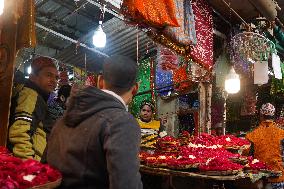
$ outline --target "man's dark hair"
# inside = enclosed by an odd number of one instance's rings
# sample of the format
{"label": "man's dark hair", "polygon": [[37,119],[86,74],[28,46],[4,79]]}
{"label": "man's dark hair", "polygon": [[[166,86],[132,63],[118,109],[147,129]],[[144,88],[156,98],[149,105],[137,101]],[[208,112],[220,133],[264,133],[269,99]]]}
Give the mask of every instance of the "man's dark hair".
{"label": "man's dark hair", "polygon": [[105,59],[105,61],[103,65],[102,75],[104,80],[105,80],[106,87],[109,91],[110,90],[119,95],[123,95],[124,94],[128,91],[135,85],[138,72],[138,66],[136,62],[131,59],[127,57],[118,55],[114,55]]}
{"label": "man's dark hair", "polygon": [[62,85],[58,91],[58,96],[59,98],[62,94],[65,98],[68,98],[70,95],[71,90],[71,86],[69,85],[63,85],[63,87]]}
{"label": "man's dark hair", "polygon": [[274,120],[274,116],[266,115],[262,115],[265,120]]}
{"label": "man's dark hair", "polygon": [[43,68],[48,67],[53,67],[57,69],[57,68],[52,58],[46,57],[41,56],[39,57],[38,57],[34,59],[33,60],[31,64],[32,71],[32,75],[33,74],[37,75]]}

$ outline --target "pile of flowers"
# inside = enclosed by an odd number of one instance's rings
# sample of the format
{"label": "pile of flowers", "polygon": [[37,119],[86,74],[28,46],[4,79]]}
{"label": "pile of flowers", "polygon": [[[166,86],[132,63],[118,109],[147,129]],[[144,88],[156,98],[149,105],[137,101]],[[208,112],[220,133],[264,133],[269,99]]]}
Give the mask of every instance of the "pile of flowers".
{"label": "pile of flowers", "polygon": [[180,144],[179,140],[171,136],[168,136],[158,139],[157,144],[156,142],[157,150],[159,150],[161,152],[176,152],[180,146]]}
{"label": "pile of flowers", "polygon": [[266,170],[270,170],[270,167],[265,164],[267,163],[262,162],[257,159],[255,159],[251,156],[250,156],[246,159],[248,159],[248,163],[245,165],[245,169],[248,170],[253,171]]}
{"label": "pile of flowers", "polygon": [[213,158],[209,158],[204,165],[203,163],[199,168],[202,171],[219,171],[236,170],[240,170],[245,167],[241,165],[230,161],[228,158],[222,157],[217,157]]}
{"label": "pile of flowers", "polygon": [[0,146],[0,188],[11,189],[18,188],[22,189],[29,188],[36,186],[42,185],[47,183],[56,181],[61,178],[61,173],[53,168],[46,164],[42,164],[35,160],[29,159],[24,161],[18,158],[12,156],[6,148]]}
{"label": "pile of flowers", "polygon": [[[242,147],[250,144],[247,140],[238,138],[232,135],[226,135],[218,137],[206,134],[202,134],[197,137],[190,137],[189,133],[184,132],[177,139],[170,136],[165,137],[157,140],[157,147],[156,151],[152,151],[151,153],[141,152],[139,156],[142,163],[152,167],[166,167],[172,169],[187,169],[196,168],[193,170],[198,170],[204,173],[210,171],[222,171],[222,175],[225,170],[229,175],[230,171],[233,172],[237,172],[244,169],[259,170],[264,170],[268,168],[265,163],[255,160],[251,157],[242,156],[238,153],[233,153],[228,151],[227,147]],[[190,143],[186,145],[188,139]]]}
{"label": "pile of flowers", "polygon": [[239,138],[233,135],[224,135],[215,137],[215,136],[204,133],[203,132],[200,136],[194,137],[191,140],[189,144],[193,146],[199,147],[214,148],[222,148],[220,147],[229,148],[236,148],[234,149],[242,148],[246,148],[250,146],[250,142],[249,141],[245,139]]}

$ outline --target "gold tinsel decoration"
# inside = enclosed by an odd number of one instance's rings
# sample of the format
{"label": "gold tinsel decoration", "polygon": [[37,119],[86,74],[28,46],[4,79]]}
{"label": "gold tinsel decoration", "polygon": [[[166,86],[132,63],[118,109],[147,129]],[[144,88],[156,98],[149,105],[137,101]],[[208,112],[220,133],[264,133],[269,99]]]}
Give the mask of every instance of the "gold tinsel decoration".
{"label": "gold tinsel decoration", "polygon": [[201,67],[205,69],[210,72],[212,69],[212,67],[207,67],[200,61],[192,58],[191,56],[192,46],[188,45],[184,45],[176,42],[172,40],[168,37],[162,33],[158,32],[155,32],[151,30],[149,30],[148,32],[147,30],[147,35],[155,42],[160,44],[174,51],[178,54],[184,57],[186,61],[191,59]]}

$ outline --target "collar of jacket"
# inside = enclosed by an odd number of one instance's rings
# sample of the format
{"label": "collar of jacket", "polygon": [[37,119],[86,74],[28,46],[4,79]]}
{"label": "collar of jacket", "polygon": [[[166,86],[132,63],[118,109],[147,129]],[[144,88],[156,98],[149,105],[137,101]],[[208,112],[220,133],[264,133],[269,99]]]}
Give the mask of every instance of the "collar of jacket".
{"label": "collar of jacket", "polygon": [[25,85],[25,86],[34,90],[41,96],[42,96],[45,101],[47,102],[48,99],[50,94],[44,91],[33,82],[29,80],[28,80]]}

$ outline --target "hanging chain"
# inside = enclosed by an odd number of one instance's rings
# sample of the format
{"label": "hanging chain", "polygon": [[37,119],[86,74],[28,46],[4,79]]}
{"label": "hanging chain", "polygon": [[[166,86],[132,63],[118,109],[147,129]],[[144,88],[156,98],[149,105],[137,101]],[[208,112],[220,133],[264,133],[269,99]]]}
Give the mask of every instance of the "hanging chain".
{"label": "hanging chain", "polygon": [[99,21],[103,21],[104,19],[106,7],[106,4],[102,5],[101,9],[100,7],[101,12]]}

